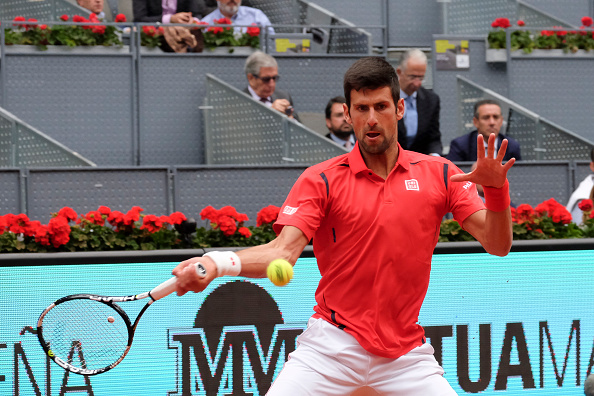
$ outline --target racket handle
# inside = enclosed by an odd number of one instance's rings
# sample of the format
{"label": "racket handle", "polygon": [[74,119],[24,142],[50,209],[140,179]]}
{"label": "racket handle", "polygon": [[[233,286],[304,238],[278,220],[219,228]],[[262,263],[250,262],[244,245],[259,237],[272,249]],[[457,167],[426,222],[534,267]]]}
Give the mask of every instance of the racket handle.
{"label": "racket handle", "polygon": [[[171,294],[176,291],[176,287],[177,277],[174,276],[168,280],[162,283],[150,291],[150,296],[156,301]],[[199,277],[204,278],[206,275],[206,271],[204,267],[201,263],[194,263],[196,270]]]}

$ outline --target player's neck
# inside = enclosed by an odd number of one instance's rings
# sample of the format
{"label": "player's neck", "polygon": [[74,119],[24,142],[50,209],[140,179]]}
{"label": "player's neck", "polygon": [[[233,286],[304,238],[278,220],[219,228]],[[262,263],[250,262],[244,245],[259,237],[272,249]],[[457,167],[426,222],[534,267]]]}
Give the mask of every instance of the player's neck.
{"label": "player's neck", "polygon": [[367,166],[371,170],[377,175],[385,180],[389,174],[396,165],[398,158],[399,152],[397,144],[395,147],[389,149],[385,152],[381,154],[374,154],[366,153],[362,151],[362,155]]}

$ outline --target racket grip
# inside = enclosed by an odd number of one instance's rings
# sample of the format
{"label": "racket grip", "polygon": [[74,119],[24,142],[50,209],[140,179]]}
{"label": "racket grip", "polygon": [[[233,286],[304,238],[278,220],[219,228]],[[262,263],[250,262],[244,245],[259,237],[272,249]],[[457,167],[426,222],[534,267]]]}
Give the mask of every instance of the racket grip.
{"label": "racket grip", "polygon": [[[168,280],[162,283],[150,291],[150,296],[156,301],[171,294],[176,291],[176,287],[177,277],[174,276]],[[201,263],[195,263],[195,268],[198,276],[202,278],[206,277],[206,271],[204,267]]]}

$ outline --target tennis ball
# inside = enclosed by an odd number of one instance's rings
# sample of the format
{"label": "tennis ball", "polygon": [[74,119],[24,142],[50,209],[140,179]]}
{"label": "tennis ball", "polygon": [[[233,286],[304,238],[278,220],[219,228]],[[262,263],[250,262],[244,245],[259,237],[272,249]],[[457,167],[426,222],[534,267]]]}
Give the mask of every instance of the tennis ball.
{"label": "tennis ball", "polygon": [[267,276],[271,281],[271,282],[277,286],[283,286],[289,283],[293,276],[293,268],[291,264],[287,261],[283,259],[276,259],[271,262],[267,268]]}

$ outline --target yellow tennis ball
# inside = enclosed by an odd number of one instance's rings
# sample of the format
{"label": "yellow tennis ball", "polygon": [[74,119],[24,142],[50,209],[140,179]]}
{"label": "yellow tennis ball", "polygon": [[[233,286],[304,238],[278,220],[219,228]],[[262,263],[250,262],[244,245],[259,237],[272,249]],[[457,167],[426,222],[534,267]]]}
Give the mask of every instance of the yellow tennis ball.
{"label": "yellow tennis ball", "polygon": [[267,268],[267,276],[271,281],[271,282],[277,286],[283,286],[289,283],[293,276],[293,268],[291,264],[287,261],[283,259],[276,259],[271,262]]}

